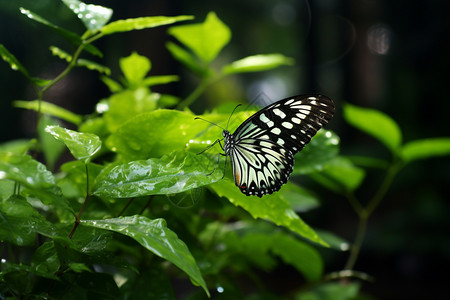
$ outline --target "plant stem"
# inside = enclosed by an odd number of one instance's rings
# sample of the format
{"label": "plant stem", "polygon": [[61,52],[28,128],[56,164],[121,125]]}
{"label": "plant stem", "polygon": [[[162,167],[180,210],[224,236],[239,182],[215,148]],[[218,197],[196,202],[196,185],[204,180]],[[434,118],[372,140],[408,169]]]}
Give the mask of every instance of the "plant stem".
{"label": "plant stem", "polygon": [[358,258],[365,235],[368,221],[371,215],[381,202],[392,183],[394,178],[397,173],[399,169],[400,164],[394,162],[387,168],[387,173],[384,179],[379,188],[373,197],[365,207],[362,207],[360,203],[353,194],[346,195],[354,210],[358,214],[359,220],[355,240],[351,248],[349,257],[345,265],[345,270],[352,270],[356,263],[357,258]]}
{"label": "plant stem", "polygon": [[[359,217],[359,222],[356,235],[355,240],[351,248],[349,257],[345,265],[345,270],[352,270],[354,267],[357,259],[359,255],[360,251],[364,238],[366,232],[368,217],[366,214],[364,214]],[[367,217],[363,217],[363,216],[367,216]]]}
{"label": "plant stem", "polygon": [[49,89],[67,75],[75,66],[78,59],[83,50],[84,50],[85,46],[102,37],[104,35],[100,34],[97,34],[86,40],[83,40],[81,44],[78,47],[72,56],[72,58],[67,67],[55,78],[48,84],[38,91],[38,94],[39,100],[42,99],[42,95]]}
{"label": "plant stem", "polygon": [[200,83],[194,90],[190,95],[177,105],[177,109],[183,110],[185,108],[189,106],[199,98],[200,96],[205,90],[209,84],[209,80],[203,79]]}
{"label": "plant stem", "polygon": [[125,211],[134,200],[135,198],[133,197],[129,199],[125,205],[121,210],[116,216],[116,217],[120,217]]}
{"label": "plant stem", "polygon": [[371,200],[366,206],[367,214],[369,217],[378,206],[384,197],[387,191],[391,185],[396,174],[398,173],[400,165],[399,164],[394,162],[389,167],[387,171],[387,173],[380,187],[374,196]]}
{"label": "plant stem", "polygon": [[86,195],[85,200],[77,216],[76,217],[75,223],[68,237],[69,237],[70,240],[72,238],[75,231],[80,223],[82,214],[90,197],[89,190],[89,179],[88,166],[86,162],[85,166],[86,178]]}
{"label": "plant stem", "polygon": [[207,87],[218,81],[224,77],[225,76],[221,74],[211,75],[207,77],[202,78],[201,82],[188,97],[178,104],[176,108],[180,110],[190,106],[193,103],[199,98],[201,94],[203,94]]}
{"label": "plant stem", "polygon": [[75,65],[79,56],[86,45],[83,42],[76,50],[72,57],[72,58],[70,62],[66,68],[55,78],[48,84],[41,89],[40,91],[41,97],[43,93],[44,93],[63,78],[70,72]]}

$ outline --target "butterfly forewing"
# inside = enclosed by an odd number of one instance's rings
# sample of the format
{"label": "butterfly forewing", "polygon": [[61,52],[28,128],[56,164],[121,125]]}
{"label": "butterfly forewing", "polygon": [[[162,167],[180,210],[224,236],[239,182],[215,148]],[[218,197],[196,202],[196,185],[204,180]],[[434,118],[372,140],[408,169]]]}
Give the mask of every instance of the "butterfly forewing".
{"label": "butterfly forewing", "polygon": [[334,114],[334,103],[328,97],[320,95],[304,95],[284,99],[270,105],[254,114],[237,128],[233,135],[224,133],[225,141],[224,147],[226,155],[230,156],[235,182],[242,192],[247,195],[255,195],[260,197],[266,194],[270,194],[280,189],[282,185],[286,183],[290,174],[293,170],[294,154],[301,150],[311,139],[321,127],[325,125]]}

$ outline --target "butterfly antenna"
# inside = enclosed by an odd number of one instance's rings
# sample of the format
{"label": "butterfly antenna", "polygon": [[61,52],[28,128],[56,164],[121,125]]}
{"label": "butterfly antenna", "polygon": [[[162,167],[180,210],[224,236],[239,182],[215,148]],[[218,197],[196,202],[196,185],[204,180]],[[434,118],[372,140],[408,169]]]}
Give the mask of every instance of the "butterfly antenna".
{"label": "butterfly antenna", "polygon": [[229,117],[229,119],[228,119],[226,128],[228,129],[228,127],[231,117],[239,106],[243,105],[242,104],[238,104],[233,110]]}
{"label": "butterfly antenna", "polygon": [[207,120],[200,117],[196,117],[194,118],[195,120],[199,119],[211,124],[220,128],[223,130],[225,130],[223,127],[219,126],[219,125]]}

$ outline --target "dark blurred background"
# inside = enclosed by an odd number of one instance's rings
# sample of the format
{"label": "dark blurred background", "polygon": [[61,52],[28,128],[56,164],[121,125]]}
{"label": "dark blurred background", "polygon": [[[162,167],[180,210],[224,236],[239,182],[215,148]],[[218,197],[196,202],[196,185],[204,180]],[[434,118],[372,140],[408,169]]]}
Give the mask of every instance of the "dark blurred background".
{"label": "dark blurred background", "polygon": [[[341,137],[341,153],[388,158],[388,152],[375,141],[345,124],[341,116],[341,106],[345,102],[381,110],[396,120],[402,129],[404,141],[449,135],[450,38],[449,1],[333,0],[301,1],[278,0],[248,1],[237,0],[219,1],[135,1],[106,0],[90,2],[114,9],[113,20],[140,16],[193,14],[200,23],[209,11],[215,11],[220,19],[230,27],[233,35],[231,42],[223,51],[217,64],[225,64],[249,55],[267,53],[281,53],[296,60],[295,66],[281,68],[268,72],[235,76],[214,85],[192,109],[198,113],[206,105],[211,107],[220,102],[253,100],[262,94],[273,101],[292,95],[313,92],[325,94],[334,99],[337,105],[337,115],[328,126]],[[363,284],[364,291],[381,299],[437,299],[447,293],[448,270],[450,266],[449,209],[450,160],[445,157],[415,163],[402,170],[386,198],[369,224],[369,230],[356,268],[375,277],[377,282]],[[19,7],[27,8],[60,26],[82,34],[84,27],[63,4],[55,0],[0,1],[0,42],[24,64],[33,76],[51,78],[63,70],[66,65],[52,56],[47,48],[53,44],[69,51],[67,42],[41,24],[31,21],[19,12]],[[106,55],[99,61],[112,69],[114,78],[119,78],[118,59],[135,51],[152,59],[152,75],[181,74],[180,83],[159,87],[158,91],[185,97],[194,89],[197,79],[171,58],[164,45],[170,38],[166,33],[166,27],[107,36],[95,44]],[[0,62],[0,142],[14,139],[34,137],[35,114],[11,107],[12,100],[35,100],[36,94],[21,74],[10,70],[8,65]],[[44,99],[81,114],[91,113],[100,99],[108,96],[108,91],[98,79],[97,73],[83,69],[77,69],[46,94]],[[356,217],[345,200],[326,193],[322,207],[314,213],[303,216],[311,225],[330,230],[352,241],[356,224]],[[368,199],[379,183],[380,174],[369,175],[358,197]],[[327,271],[335,271],[343,267],[346,257],[325,253],[327,257]]]}

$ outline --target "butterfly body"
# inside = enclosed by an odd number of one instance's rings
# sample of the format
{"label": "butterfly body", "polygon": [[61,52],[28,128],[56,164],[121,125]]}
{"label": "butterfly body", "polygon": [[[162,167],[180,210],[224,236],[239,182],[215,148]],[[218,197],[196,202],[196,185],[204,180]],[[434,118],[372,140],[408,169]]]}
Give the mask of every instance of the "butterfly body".
{"label": "butterfly body", "polygon": [[244,194],[261,197],[279,190],[287,181],[293,169],[294,161],[294,155],[306,145],[321,127],[327,123],[334,113],[334,103],[328,97],[320,95],[302,95],[284,99],[267,106],[250,117],[237,128],[233,134],[226,130],[223,131],[225,156],[230,157],[235,183]]}

